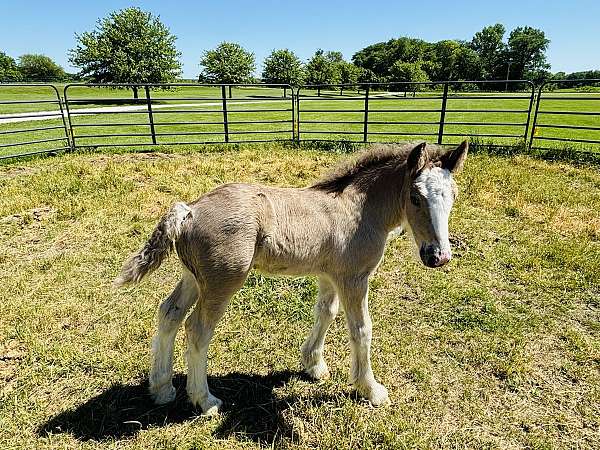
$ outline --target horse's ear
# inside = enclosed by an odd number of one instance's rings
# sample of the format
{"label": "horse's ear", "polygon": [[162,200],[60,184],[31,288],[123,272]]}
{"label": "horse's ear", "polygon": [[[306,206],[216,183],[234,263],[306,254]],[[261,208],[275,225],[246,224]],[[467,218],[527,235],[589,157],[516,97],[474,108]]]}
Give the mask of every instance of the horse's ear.
{"label": "horse's ear", "polygon": [[407,168],[409,173],[415,174],[424,168],[428,162],[428,155],[426,149],[426,144],[427,143],[423,142],[412,149],[407,159]]}
{"label": "horse's ear", "polygon": [[469,145],[467,140],[465,140],[455,149],[449,151],[440,157],[440,160],[442,168],[446,169],[453,173],[456,173],[462,170],[465,160],[467,156],[468,150]]}

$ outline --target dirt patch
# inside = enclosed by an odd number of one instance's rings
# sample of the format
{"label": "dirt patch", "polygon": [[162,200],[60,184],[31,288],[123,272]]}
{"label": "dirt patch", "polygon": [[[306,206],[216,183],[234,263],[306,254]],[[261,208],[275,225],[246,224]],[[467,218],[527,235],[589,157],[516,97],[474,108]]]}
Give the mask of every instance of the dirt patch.
{"label": "dirt patch", "polygon": [[100,155],[96,157],[89,158],[89,161],[93,163],[106,163],[116,161],[136,162],[137,161],[154,161],[172,159],[180,158],[187,155],[157,152],[136,152],[134,153],[117,154],[107,155]]}
{"label": "dirt patch", "polygon": [[0,350],[0,381],[7,382],[11,380],[18,366],[25,356],[25,349],[15,341],[11,340],[1,345]]}
{"label": "dirt patch", "polygon": [[0,167],[0,173],[2,173],[2,177],[10,179],[22,176],[31,175],[36,174],[40,172],[40,168],[30,167],[14,167],[5,167],[4,168]]}
{"label": "dirt patch", "polygon": [[29,224],[37,222],[41,222],[45,220],[57,211],[55,209],[48,206],[40,206],[27,211],[0,218],[0,223],[16,223],[20,226],[23,227]]}

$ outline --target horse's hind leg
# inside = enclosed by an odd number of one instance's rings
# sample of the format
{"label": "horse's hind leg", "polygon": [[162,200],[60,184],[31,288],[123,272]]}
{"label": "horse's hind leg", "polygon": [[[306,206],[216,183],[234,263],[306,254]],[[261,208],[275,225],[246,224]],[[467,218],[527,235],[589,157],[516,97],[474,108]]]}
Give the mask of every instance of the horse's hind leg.
{"label": "horse's hind leg", "polygon": [[195,279],[192,273],[185,269],[183,277],[172,292],[160,306],[158,317],[158,328],[153,340],[153,363],[149,378],[150,392],[157,404],[163,404],[174,400],[176,392],[172,384],[173,352],[176,333],[188,310],[198,300],[198,290]]}
{"label": "horse's hind leg", "polygon": [[199,302],[185,323],[188,349],[186,354],[188,366],[187,390],[191,403],[200,407],[205,415],[212,415],[217,414],[223,402],[211,394],[208,387],[207,378],[207,355],[209,344],[213,336],[215,327],[222,316],[231,297],[241,286],[246,279],[247,271],[220,281],[220,286],[207,285],[202,291]]}
{"label": "horse's hind leg", "polygon": [[320,278],[318,298],[314,308],[315,323],[310,333],[301,348],[302,362],[304,369],[309,375],[315,379],[326,379],[329,375],[327,365],[323,357],[324,344],[326,332],[338,313],[339,301],[337,294],[333,285],[327,280]]}

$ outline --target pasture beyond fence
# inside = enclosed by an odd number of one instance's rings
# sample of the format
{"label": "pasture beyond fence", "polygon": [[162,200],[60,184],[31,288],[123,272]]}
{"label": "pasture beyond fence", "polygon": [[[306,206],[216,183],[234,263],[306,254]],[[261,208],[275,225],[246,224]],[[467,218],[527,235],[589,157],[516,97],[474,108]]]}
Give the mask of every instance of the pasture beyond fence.
{"label": "pasture beyond fence", "polygon": [[[455,143],[467,137],[483,143],[504,146],[524,145],[535,150],[570,150],[595,153],[600,152],[600,80],[562,80],[543,83],[538,89],[529,81],[443,82],[305,86],[294,88],[288,85],[216,85],[188,83],[160,84],[68,84],[60,91],[51,84],[0,84],[0,159],[84,148],[113,147],[133,147],[281,141],[299,142],[306,141],[396,142],[410,140],[425,140],[445,145]],[[145,95],[133,99],[133,88]]]}

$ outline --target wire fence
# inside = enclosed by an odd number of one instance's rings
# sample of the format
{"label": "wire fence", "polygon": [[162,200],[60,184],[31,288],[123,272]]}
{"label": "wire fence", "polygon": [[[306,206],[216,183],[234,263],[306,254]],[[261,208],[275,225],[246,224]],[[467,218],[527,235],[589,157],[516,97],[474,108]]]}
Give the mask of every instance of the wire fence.
{"label": "wire fence", "polygon": [[396,142],[421,139],[448,146],[468,137],[483,143],[504,146],[520,145],[535,149],[567,148],[583,152],[600,152],[600,80],[558,80],[544,83],[537,90],[531,82],[520,80],[441,82],[302,86],[251,84],[235,85],[183,83],[161,84],[66,84],[61,91],[51,84],[0,84],[0,159],[86,148],[191,145],[284,141],[297,143],[307,141]]}

